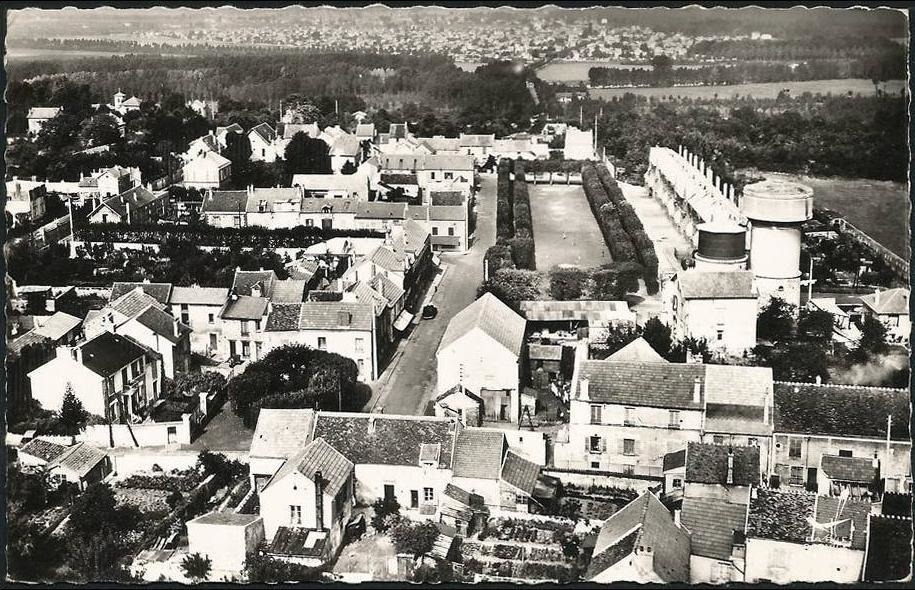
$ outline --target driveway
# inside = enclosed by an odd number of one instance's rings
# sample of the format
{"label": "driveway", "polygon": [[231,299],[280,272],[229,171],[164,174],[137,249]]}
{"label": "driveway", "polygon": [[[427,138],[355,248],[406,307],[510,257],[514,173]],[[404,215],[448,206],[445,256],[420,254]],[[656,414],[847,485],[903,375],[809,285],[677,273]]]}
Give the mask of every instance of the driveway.
{"label": "driveway", "polygon": [[476,300],[477,289],[483,279],[483,258],[487,249],[495,243],[495,221],[496,179],[494,174],[481,175],[481,188],[477,196],[476,212],[477,216],[475,239],[469,251],[462,254],[440,254],[444,274],[431,302],[439,308],[437,317],[430,320],[421,320],[413,326],[412,331],[400,344],[384,373],[372,384],[373,396],[365,409],[369,412],[382,406],[387,414],[422,415],[436,387],[436,362],[435,353],[450,319],[457,313]]}
{"label": "driveway", "polygon": [[584,267],[596,267],[613,261],[588,203],[581,185],[564,185],[528,184],[536,252],[536,263],[538,270],[546,271],[556,265],[569,264]]}

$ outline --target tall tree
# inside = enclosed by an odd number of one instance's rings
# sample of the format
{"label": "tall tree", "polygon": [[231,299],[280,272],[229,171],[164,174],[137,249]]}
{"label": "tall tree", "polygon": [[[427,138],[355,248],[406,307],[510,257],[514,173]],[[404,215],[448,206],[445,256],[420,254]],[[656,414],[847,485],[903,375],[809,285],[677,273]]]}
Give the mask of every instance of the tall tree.
{"label": "tall tree", "polygon": [[757,321],[757,335],[759,339],[775,342],[783,341],[790,338],[794,329],[794,307],[779,297],[772,297],[759,314]]}
{"label": "tall tree", "polygon": [[287,175],[300,174],[327,174],[332,172],[328,145],[320,139],[311,138],[303,132],[298,132],[292,138],[286,148],[284,156]]}
{"label": "tall tree", "polygon": [[658,354],[665,357],[669,355],[673,343],[671,329],[657,317],[653,317],[646,322],[642,332],[642,336],[652,347]]}
{"label": "tall tree", "polygon": [[60,422],[67,435],[77,435],[85,426],[88,419],[88,413],[84,408],[82,402],[76,396],[73,390],[71,383],[67,382],[60,414]]}
{"label": "tall tree", "polygon": [[121,138],[117,123],[111,115],[105,114],[99,114],[84,120],[81,125],[79,136],[81,144],[85,147],[98,146],[111,144],[120,140]]}

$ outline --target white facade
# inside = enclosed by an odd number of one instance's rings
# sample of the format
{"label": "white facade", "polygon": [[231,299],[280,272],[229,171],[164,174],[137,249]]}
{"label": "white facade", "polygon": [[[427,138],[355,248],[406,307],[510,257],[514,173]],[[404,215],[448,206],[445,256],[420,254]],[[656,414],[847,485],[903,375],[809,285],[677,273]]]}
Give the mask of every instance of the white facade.
{"label": "white facade", "polygon": [[755,583],[765,580],[775,584],[784,584],[810,582],[856,583],[860,580],[864,559],[864,551],[823,544],[800,544],[766,539],[748,538],[746,546],[746,583]]}
{"label": "white facade", "polygon": [[231,161],[211,151],[205,151],[183,166],[183,186],[201,189],[218,188],[227,183],[231,175]]}

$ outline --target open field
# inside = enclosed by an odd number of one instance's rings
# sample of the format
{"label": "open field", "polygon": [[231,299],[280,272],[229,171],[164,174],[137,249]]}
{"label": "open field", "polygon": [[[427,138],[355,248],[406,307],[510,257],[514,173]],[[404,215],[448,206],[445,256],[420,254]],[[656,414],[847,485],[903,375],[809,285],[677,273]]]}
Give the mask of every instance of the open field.
{"label": "open field", "polygon": [[[594,67],[599,67],[617,69],[635,69],[639,68],[650,69],[651,65],[647,63],[634,64],[615,61],[553,61],[543,66],[537,70],[537,77],[546,82],[553,83],[564,83],[585,82],[589,80],[589,70]],[[674,64],[674,69],[695,69],[703,66],[702,64]]]}
{"label": "open field", "polygon": [[585,267],[595,267],[612,261],[611,257],[580,185],[541,185],[529,184],[529,190],[534,236],[536,247],[536,264],[538,269],[547,270],[558,264],[570,264]]}
{"label": "open field", "polygon": [[[621,97],[627,93],[664,100],[671,96],[675,98],[706,99],[720,98],[727,99],[737,96],[749,96],[762,99],[775,99],[784,88],[796,96],[806,92],[824,94],[830,93],[835,95],[848,93],[866,95],[873,95],[875,91],[872,81],[864,79],[834,79],[825,80],[741,84],[728,86],[664,87],[620,88],[591,88],[588,93],[592,98],[609,100],[615,97]],[[891,94],[899,94],[905,87],[905,80],[891,80],[883,84],[881,89]]]}
{"label": "open field", "polygon": [[788,174],[761,172],[766,177],[789,179],[809,185],[814,189],[814,206],[832,209],[844,215],[849,221],[897,254],[908,259],[909,229],[909,203],[907,187],[902,183],[861,179],[822,178]]}
{"label": "open field", "polygon": [[[73,50],[31,49],[33,48],[13,48],[7,50],[6,57],[7,61],[23,61],[27,60],[36,61],[61,61],[71,59],[99,57],[98,58],[127,55],[130,51]],[[156,54],[164,57],[180,55],[185,56],[189,55],[183,54]]]}

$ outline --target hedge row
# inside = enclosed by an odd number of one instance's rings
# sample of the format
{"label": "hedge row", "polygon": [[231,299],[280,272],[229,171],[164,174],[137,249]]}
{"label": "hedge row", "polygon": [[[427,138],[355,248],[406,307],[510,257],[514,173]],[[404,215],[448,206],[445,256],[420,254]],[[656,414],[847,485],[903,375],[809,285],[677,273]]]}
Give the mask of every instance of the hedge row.
{"label": "hedge row", "polygon": [[525,161],[528,173],[533,174],[537,173],[558,172],[568,173],[573,172],[577,173],[581,171],[582,165],[587,161],[575,160],[533,160],[531,161]]}
{"label": "hedge row", "polygon": [[510,242],[512,249],[512,257],[517,267],[532,270],[536,269],[535,246],[533,232],[531,208],[525,173],[525,164],[519,161],[514,164],[515,178],[512,197],[512,212],[514,232],[514,236]]}
{"label": "hedge row", "polygon": [[335,237],[384,237],[384,233],[373,230],[347,230],[300,226],[289,228],[270,228],[255,226],[236,228],[202,225],[152,224],[119,224],[92,224],[78,230],[78,239],[87,242],[115,242],[153,244],[161,244],[170,238],[180,238],[190,240],[200,246],[223,247],[240,247],[283,248],[308,247]]}
{"label": "hedge row", "polygon": [[623,226],[618,214],[618,205],[611,200],[593,164],[588,163],[582,167],[583,187],[593,213],[614,261],[625,262],[638,262],[637,250]]}
{"label": "hedge row", "polygon": [[514,264],[512,257],[512,247],[507,243],[501,241],[489,248],[484,256],[490,276],[491,276],[497,271],[504,268],[513,268]]}
{"label": "hedge row", "polygon": [[504,159],[499,162],[497,181],[497,209],[496,213],[497,217],[497,236],[500,238],[510,239],[514,235],[512,215],[512,207],[511,203],[512,195],[512,183],[510,179],[511,169],[511,161]]}

